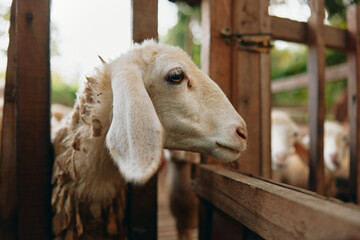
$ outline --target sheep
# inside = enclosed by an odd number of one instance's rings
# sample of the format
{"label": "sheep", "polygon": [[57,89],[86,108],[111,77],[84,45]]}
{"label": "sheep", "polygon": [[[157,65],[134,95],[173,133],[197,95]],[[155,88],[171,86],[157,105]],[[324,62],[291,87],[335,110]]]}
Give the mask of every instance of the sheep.
{"label": "sheep", "polygon": [[61,121],[62,126],[58,130],[53,140],[55,152],[55,160],[52,177],[53,190],[51,203],[54,209],[53,232],[57,239],[107,239],[111,238],[126,239],[126,228],[124,224],[126,183],[143,184],[159,169],[162,148],[191,151],[208,154],[224,162],[236,160],[246,148],[247,136],[246,124],[217,85],[194,64],[184,51],[176,47],[156,43],[155,41],[149,40],[140,45],[135,45],[126,53],[97,69],[93,76],[87,78],[83,88],[78,93],[73,112]]}
{"label": "sheep", "polygon": [[167,167],[170,210],[175,219],[178,236],[178,239],[183,240],[191,240],[198,223],[198,200],[195,193],[192,188],[191,183],[191,163],[195,164],[200,163],[200,156],[198,153],[181,151],[166,151],[165,157],[167,161]]}
{"label": "sheep", "polygon": [[299,133],[299,128],[286,112],[273,110],[271,114],[272,125],[271,126],[271,142],[272,178],[276,181],[285,183],[302,188],[307,188],[308,186],[309,167],[306,163],[307,153],[306,149],[300,144]]}

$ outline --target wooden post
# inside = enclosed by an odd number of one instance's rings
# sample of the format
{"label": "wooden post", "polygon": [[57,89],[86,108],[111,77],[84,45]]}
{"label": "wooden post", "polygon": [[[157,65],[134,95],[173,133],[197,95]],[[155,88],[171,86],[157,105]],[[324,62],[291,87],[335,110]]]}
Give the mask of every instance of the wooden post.
{"label": "wooden post", "polygon": [[359,131],[360,123],[360,56],[360,5],[355,4],[349,8],[347,21],[348,23],[348,64],[349,68],[348,77],[348,103],[350,126],[350,194],[351,200],[360,204],[360,135]]}
{"label": "wooden post", "polygon": [[50,180],[52,157],[51,153],[50,132],[50,71],[49,36],[50,0],[40,0],[28,1],[14,0],[12,7],[10,42],[8,56],[9,62],[6,82],[3,131],[3,143],[1,155],[1,179],[0,183],[1,195],[1,224],[0,239],[51,239],[51,231]]}
{"label": "wooden post", "polygon": [[324,6],[324,0],[311,0],[309,2],[312,12],[308,22],[308,44],[309,48],[308,63],[309,85],[309,101],[308,105],[309,119],[310,151],[309,155],[310,167],[309,186],[310,190],[316,191],[319,194],[324,194],[324,173],[323,150],[324,120],[325,112],[324,95],[325,73],[325,48],[323,36]]}
{"label": "wooden post", "polygon": [[[271,126],[270,117],[270,58],[269,53],[264,53],[242,50],[238,50],[234,47],[232,54],[232,101],[234,105],[247,124],[248,132],[248,148],[241,158],[238,168],[243,172],[250,173],[258,176],[262,175],[266,177],[270,176],[271,165],[270,154],[270,130]],[[270,22],[268,14],[268,1],[258,0],[242,0],[240,1],[234,1],[233,10],[233,32],[239,34],[270,34]]]}
{"label": "wooden post", "polygon": [[221,35],[221,31],[226,30],[224,29],[232,30],[232,0],[216,1],[218,0],[202,0],[201,4],[202,18],[202,39],[201,62],[202,70],[206,73],[217,83],[227,96],[231,100],[231,71],[232,67],[231,64],[232,38],[225,41]]}
{"label": "wooden post", "polygon": [[[157,239],[157,175],[156,175],[150,179],[148,183],[142,186],[129,185],[128,204],[127,214],[129,223],[128,235],[129,239],[139,239],[150,240]],[[133,11],[132,20],[132,29],[133,41],[138,43],[150,38],[157,39],[158,36],[157,31],[157,24],[158,0],[132,0],[132,7]]]}

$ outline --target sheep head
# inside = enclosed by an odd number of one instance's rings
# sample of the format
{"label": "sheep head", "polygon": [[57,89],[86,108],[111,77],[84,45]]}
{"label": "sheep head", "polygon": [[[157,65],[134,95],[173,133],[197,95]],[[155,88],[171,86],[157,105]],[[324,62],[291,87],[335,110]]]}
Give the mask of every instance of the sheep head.
{"label": "sheep head", "polygon": [[347,152],[347,150],[349,143],[348,137],[344,129],[339,123],[331,121],[326,121],[324,125],[324,161],[325,165],[330,171],[334,171],[339,170]]}
{"label": "sheep head", "polygon": [[279,170],[285,167],[289,164],[289,155],[294,152],[295,152],[294,145],[298,140],[298,131],[299,131],[297,126],[290,118],[285,112],[277,111],[272,111],[271,117],[272,121],[271,130],[271,145],[272,167],[273,170]]}
{"label": "sheep head", "polygon": [[211,155],[221,161],[232,161],[238,159],[241,152],[245,150],[247,134],[245,122],[233,107],[219,87],[191,61],[185,52],[176,47],[158,44],[149,40],[113,62],[111,68],[111,82],[113,94],[113,118],[107,135],[106,142],[112,157],[127,181],[143,184],[153,175],[158,168],[160,161],[161,149],[164,147],[169,149],[193,151]]}

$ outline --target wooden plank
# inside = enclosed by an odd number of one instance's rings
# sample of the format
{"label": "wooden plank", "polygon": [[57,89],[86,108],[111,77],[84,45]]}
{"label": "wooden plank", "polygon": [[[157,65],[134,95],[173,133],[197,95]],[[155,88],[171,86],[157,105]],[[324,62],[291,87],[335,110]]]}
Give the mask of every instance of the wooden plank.
{"label": "wooden plank", "polygon": [[236,239],[238,240],[245,239],[247,238],[243,238],[245,228],[238,222],[233,219],[223,212],[216,208],[213,208],[212,225],[211,236],[212,237],[207,239],[219,240],[217,239],[226,240],[231,240]]}
{"label": "wooden plank", "polygon": [[16,124],[16,110],[17,80],[16,76],[17,72],[16,53],[16,39],[15,35],[16,23],[15,19],[16,5],[16,1],[12,1],[11,12],[9,36],[8,61],[6,73],[6,79],[4,96],[4,105],[3,114],[2,133],[0,167],[0,239],[7,239],[11,240],[16,239],[16,220],[17,210],[16,206],[17,200],[17,171],[16,167],[17,163],[16,152],[16,137],[17,133]]}
{"label": "wooden plank", "polygon": [[[270,53],[261,53],[260,56],[260,100],[261,114],[260,118],[261,130],[260,142],[261,148],[261,163],[260,175],[263,177],[270,178],[272,170],[271,167],[271,109],[272,105],[271,100],[271,70]],[[260,33],[270,33],[271,29],[270,17],[268,15],[268,11],[269,1],[259,1]]]}
{"label": "wooden plank", "polygon": [[[265,92],[270,90],[270,75],[269,66],[270,62],[268,53],[260,53],[241,50],[234,50],[232,61],[232,76],[233,80],[232,84],[232,101],[234,105],[247,124],[249,138],[247,151],[243,154],[238,164],[238,168],[247,173],[251,173],[258,176],[269,171],[270,167],[270,131],[269,127],[270,121],[270,96]],[[267,1],[258,1],[243,0],[241,1],[234,1],[233,10],[234,8],[233,21],[233,31],[240,34],[248,34],[269,33],[270,28],[267,13]],[[262,131],[264,131],[264,138],[262,138]],[[261,165],[264,159],[264,166]]]}
{"label": "wooden plank", "polygon": [[360,208],[353,205],[348,205],[335,201],[324,200],[324,198],[313,193],[307,194],[303,191],[297,191],[268,182],[214,166],[210,165],[198,165],[195,180],[195,190],[198,195],[218,208],[265,239],[360,239]]}
{"label": "wooden plank", "polygon": [[[279,78],[271,82],[271,91],[274,93],[291,90],[298,88],[308,87],[309,81],[309,76],[306,72],[302,74],[298,74],[287,77]],[[325,81],[327,82],[331,82],[336,81],[342,79],[346,79],[348,74],[348,65],[347,63],[343,63],[335,66],[327,67],[325,70]]]}
{"label": "wooden plank", "polygon": [[308,23],[308,44],[309,48],[308,61],[309,87],[309,102],[308,106],[309,126],[310,143],[309,152],[310,169],[309,184],[309,189],[315,191],[320,194],[324,194],[324,172],[323,149],[323,143],[325,107],[324,98],[325,100],[325,94],[324,90],[325,86],[325,48],[322,28],[324,16],[324,0],[311,0],[309,3],[312,13]]}
{"label": "wooden plank", "polygon": [[[129,185],[127,210],[128,222],[128,235],[129,239],[137,239],[152,240],[157,239],[157,175],[155,175],[143,186]],[[134,42],[142,42],[143,40],[151,38],[156,39],[158,38],[157,29],[158,24],[157,20],[158,4],[158,0],[132,0],[132,37]]]}
{"label": "wooden plank", "polygon": [[5,98],[5,115],[1,167],[5,167],[6,175],[2,171],[1,179],[5,181],[1,187],[5,193],[1,199],[2,208],[1,215],[1,224],[3,228],[1,234],[5,233],[4,239],[49,239],[51,235],[50,179],[52,158],[51,153],[49,111],[50,113],[50,69],[49,40],[50,2],[46,0],[35,0],[30,2],[26,1],[16,1],[12,6],[16,6],[15,15],[13,7],[11,23],[16,25],[11,26],[10,40],[9,59]]}
{"label": "wooden plank", "polygon": [[152,39],[150,38],[156,39],[158,38],[157,29],[158,24],[157,23],[158,1],[154,0],[132,0],[132,7],[133,11],[132,20],[132,38],[134,42],[141,42],[146,39]]}
{"label": "wooden plank", "polygon": [[350,191],[352,200],[360,205],[360,151],[359,153],[360,145],[360,135],[359,131],[360,123],[360,75],[359,71],[360,67],[360,6],[355,4],[348,9],[348,29],[349,33],[348,50],[348,62],[349,66],[348,79],[348,105],[350,125]]}
{"label": "wooden plank", "polygon": [[[308,24],[305,22],[300,22],[284,18],[276,17],[271,15],[271,20],[272,38],[275,40],[281,40],[293,42],[307,44],[307,32]],[[347,47],[346,44],[347,34],[346,30],[341,29],[330,26],[324,25],[323,28],[324,43],[327,48],[329,48],[342,51],[346,51]]]}
{"label": "wooden plank", "polygon": [[202,16],[202,38],[201,61],[201,69],[206,73],[217,83],[227,96],[231,100],[231,58],[232,48],[231,44],[232,40],[227,44],[225,42],[220,33],[224,29],[232,30],[232,0],[226,0],[220,1],[214,0],[202,0],[201,6]]}
{"label": "wooden plank", "polygon": [[299,43],[306,43],[307,39],[307,23],[303,22],[300,22],[284,18],[277,17],[273,16],[270,16],[271,20],[272,38],[275,40],[281,40]]}

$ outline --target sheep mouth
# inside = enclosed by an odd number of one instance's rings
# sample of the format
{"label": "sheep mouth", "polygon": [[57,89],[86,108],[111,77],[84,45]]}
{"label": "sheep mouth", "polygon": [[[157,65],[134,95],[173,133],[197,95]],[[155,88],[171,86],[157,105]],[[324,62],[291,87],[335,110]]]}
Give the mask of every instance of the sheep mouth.
{"label": "sheep mouth", "polygon": [[224,145],[217,142],[216,141],[216,145],[221,148],[231,152],[235,154],[239,154],[240,152],[240,151],[231,147],[227,146]]}

